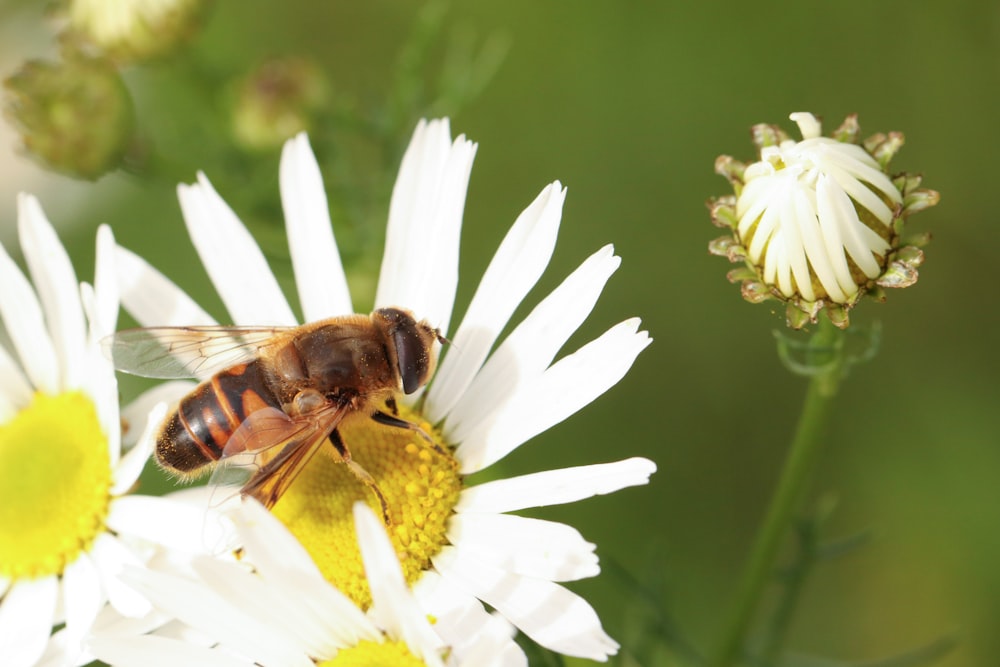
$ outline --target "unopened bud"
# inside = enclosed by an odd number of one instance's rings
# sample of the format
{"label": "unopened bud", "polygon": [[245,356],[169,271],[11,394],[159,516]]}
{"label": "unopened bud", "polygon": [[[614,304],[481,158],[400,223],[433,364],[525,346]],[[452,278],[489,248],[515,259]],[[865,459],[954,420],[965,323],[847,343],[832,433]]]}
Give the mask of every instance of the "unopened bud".
{"label": "unopened bud", "polygon": [[166,54],[195,32],[199,26],[208,0],[70,0],[65,15],[69,36],[82,43],[91,45],[107,57],[120,62],[138,61]]}
{"label": "unopened bud", "polygon": [[93,180],[119,166],[132,140],[134,127],[134,114],[131,98],[117,70],[105,60],[75,56],[63,62],[29,61],[4,82],[6,93],[5,113],[20,132],[25,150],[46,167],[68,175]]}
{"label": "unopened bud", "polygon": [[326,105],[329,95],[328,86],[319,67],[310,61],[298,58],[288,58],[268,61],[249,74],[239,85],[235,96],[232,114],[233,133],[238,143],[248,150],[266,150],[280,147],[285,141],[301,132],[310,130],[313,119]]}
{"label": "unopened bud", "polygon": [[820,310],[825,309],[832,322],[842,328],[848,325],[847,311],[869,290],[884,295],[877,287],[905,287],[914,283],[924,255],[901,239],[906,216],[938,203],[938,193],[918,187],[921,178],[905,174],[890,178],[887,164],[904,143],[901,133],[877,134],[858,144],[859,127],[855,116],[849,116],[830,138],[821,136],[820,122],[810,113],[793,113],[790,118],[797,123],[804,139],[796,142],[775,125],[757,125],[751,134],[759,153],[759,161],[746,165],[724,156],[716,160],[716,171],[730,180],[736,194],[708,202],[714,224],[729,229],[731,234],[711,242],[710,251],[744,263],[755,275],[743,279],[743,298],[756,303],[771,297],[788,303],[787,323],[796,329],[815,319]]}

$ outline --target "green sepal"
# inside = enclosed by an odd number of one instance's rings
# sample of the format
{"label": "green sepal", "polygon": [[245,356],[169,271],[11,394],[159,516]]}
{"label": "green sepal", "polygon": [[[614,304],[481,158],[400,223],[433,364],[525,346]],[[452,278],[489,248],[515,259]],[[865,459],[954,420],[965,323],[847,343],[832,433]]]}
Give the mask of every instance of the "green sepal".
{"label": "green sepal", "polygon": [[940,200],[940,196],[937,191],[929,189],[916,189],[907,192],[904,196],[903,209],[903,214],[907,216],[924,210],[938,204]]}
{"label": "green sepal", "polygon": [[894,259],[907,265],[914,268],[918,267],[924,262],[924,252],[918,247],[909,245],[901,248],[895,253]]}
{"label": "green sepal", "polygon": [[857,144],[860,134],[860,128],[857,114],[850,114],[845,119],[840,126],[833,131],[830,136],[839,142]]}
{"label": "green sepal", "polygon": [[735,198],[730,196],[707,200],[706,204],[709,210],[712,223],[718,227],[735,230],[738,224],[738,220],[735,209],[736,203]]}
{"label": "green sepal", "polygon": [[879,163],[883,170],[886,170],[891,160],[902,147],[905,142],[904,134],[897,132],[890,132],[887,134],[879,133],[865,140],[864,145],[865,150]]}
{"label": "green sepal", "polygon": [[756,304],[775,298],[769,287],[764,283],[753,280],[746,280],[741,285],[741,293],[743,298],[747,301]]}
{"label": "green sepal", "polygon": [[755,125],[751,129],[751,138],[752,142],[759,152],[765,147],[778,145],[782,142],[790,139],[789,135],[777,125],[760,123]]}
{"label": "green sepal", "polygon": [[720,155],[715,162],[714,169],[716,173],[725,177],[734,187],[738,185],[741,186],[744,182],[744,173],[746,168],[746,164],[728,155]]}
{"label": "green sepal", "polygon": [[715,239],[709,243],[708,249],[710,253],[714,255],[727,257],[732,262],[737,262],[742,260],[746,257],[747,253],[746,249],[735,239],[731,236],[724,236]]}
{"label": "green sepal", "polygon": [[849,324],[848,308],[841,304],[832,303],[827,305],[826,310],[828,316],[831,322],[839,329],[846,329]]}
{"label": "green sepal", "polygon": [[916,283],[918,278],[918,273],[915,268],[901,261],[892,261],[880,277],[875,281],[877,285],[890,288],[903,288],[908,287]]}
{"label": "green sepal", "polygon": [[726,276],[730,283],[735,283],[745,281],[756,281],[759,277],[756,271],[749,267],[744,266],[737,268],[731,269]]}

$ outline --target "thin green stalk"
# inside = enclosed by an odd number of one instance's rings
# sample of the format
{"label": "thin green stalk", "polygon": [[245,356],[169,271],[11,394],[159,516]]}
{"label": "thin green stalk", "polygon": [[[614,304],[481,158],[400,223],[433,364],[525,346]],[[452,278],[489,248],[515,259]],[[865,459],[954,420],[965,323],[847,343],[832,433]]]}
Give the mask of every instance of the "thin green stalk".
{"label": "thin green stalk", "polygon": [[810,343],[811,350],[833,352],[833,361],[826,364],[810,377],[804,405],[796,429],[778,484],[757,537],[737,591],[736,601],[719,650],[710,664],[714,667],[729,667],[742,657],[752,619],[762,594],[773,575],[776,557],[791,523],[801,506],[804,493],[816,463],[841,374],[840,333],[824,318]]}
{"label": "thin green stalk", "polygon": [[819,520],[811,520],[804,525],[798,527],[799,545],[799,562],[787,573],[781,598],[771,620],[769,629],[760,654],[762,665],[775,665],[784,645],[785,639],[806,581],[817,561],[819,545]]}

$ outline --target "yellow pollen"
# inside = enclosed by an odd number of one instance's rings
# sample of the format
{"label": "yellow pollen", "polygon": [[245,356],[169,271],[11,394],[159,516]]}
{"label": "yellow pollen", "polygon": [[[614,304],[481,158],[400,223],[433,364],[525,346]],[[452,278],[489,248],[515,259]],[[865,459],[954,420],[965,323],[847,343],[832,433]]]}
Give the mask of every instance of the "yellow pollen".
{"label": "yellow pollen", "polygon": [[352,647],[340,650],[334,658],[319,662],[316,667],[426,667],[426,663],[421,659],[413,655],[405,643],[394,641],[379,643],[365,640]]}
{"label": "yellow pollen", "polygon": [[[401,563],[406,580],[412,584],[432,565],[430,559],[447,543],[447,522],[462,490],[462,479],[453,455],[440,453],[416,432],[380,425],[364,415],[356,415],[341,424],[338,430],[354,461],[370,474],[386,502],[390,521],[387,531]],[[359,500],[365,501],[381,517],[382,511],[377,495],[338,460],[332,447],[326,444],[323,449],[329,456],[316,455],[273,508],[273,512],[300,541],[329,581],[363,608],[370,606],[371,597],[357,545],[352,516],[352,505]],[[450,452],[438,432],[417,413],[401,406],[399,417],[419,425],[443,451]]]}
{"label": "yellow pollen", "polygon": [[73,391],[55,395],[36,394],[31,403],[8,422],[0,425],[0,576],[13,579],[42,577],[59,574],[84,551],[89,549],[97,535],[103,530],[110,502],[111,472],[107,438],[102,429],[93,402],[81,392]]}

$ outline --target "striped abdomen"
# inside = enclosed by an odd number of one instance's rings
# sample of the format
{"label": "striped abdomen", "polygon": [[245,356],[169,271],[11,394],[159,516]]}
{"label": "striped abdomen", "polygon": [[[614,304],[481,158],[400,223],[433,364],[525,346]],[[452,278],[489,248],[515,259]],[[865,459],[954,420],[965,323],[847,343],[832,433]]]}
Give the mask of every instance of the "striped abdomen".
{"label": "striped abdomen", "polygon": [[166,419],[158,434],[155,451],[156,461],[165,467],[183,475],[196,474],[203,468],[219,459],[231,435],[250,413],[266,407],[281,408],[281,404],[270,387],[260,365],[259,359],[249,363],[236,366],[214,376],[181,400],[175,412]]}

